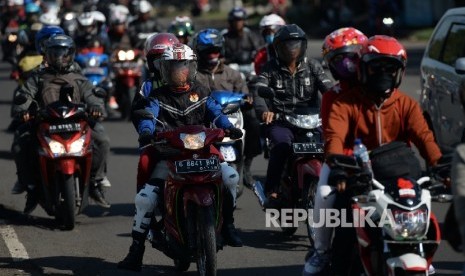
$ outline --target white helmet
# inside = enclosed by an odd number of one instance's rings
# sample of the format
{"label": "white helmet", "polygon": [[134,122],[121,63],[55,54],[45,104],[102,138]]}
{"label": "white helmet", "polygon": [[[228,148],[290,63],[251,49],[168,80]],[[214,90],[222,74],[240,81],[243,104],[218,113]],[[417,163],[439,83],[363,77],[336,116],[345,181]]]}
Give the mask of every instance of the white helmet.
{"label": "white helmet", "polygon": [[284,22],[283,18],[276,14],[271,14],[263,17],[260,21],[259,26],[260,28],[264,28],[270,26],[281,26],[285,25],[285,20]]}
{"label": "white helmet", "polygon": [[48,12],[43,14],[39,17],[40,24],[41,23],[47,26],[58,26],[60,25],[61,21],[57,16],[57,14],[53,12]]}
{"label": "white helmet", "polygon": [[85,12],[80,15],[79,15],[77,19],[80,25],[83,26],[90,26],[94,25],[95,21],[96,21],[92,13],[90,12]]}
{"label": "white helmet", "polygon": [[160,59],[160,71],[163,82],[176,89],[176,92],[185,92],[184,88],[188,88],[190,83],[195,80],[197,69],[196,56],[191,48],[184,44],[178,43],[166,48]]}
{"label": "white helmet", "polygon": [[118,24],[125,23],[128,21],[128,17],[130,13],[128,8],[126,6],[122,5],[113,5],[110,9],[110,24]]}
{"label": "white helmet", "polygon": [[106,22],[106,18],[104,14],[102,12],[98,11],[91,11],[92,16],[93,16],[95,21],[102,23],[102,24]]}
{"label": "white helmet", "polygon": [[24,5],[24,0],[8,0],[8,6],[19,6]]}
{"label": "white helmet", "polygon": [[140,1],[139,0],[138,11],[140,13],[147,13],[151,11],[152,10],[152,6],[148,1],[144,0]]}

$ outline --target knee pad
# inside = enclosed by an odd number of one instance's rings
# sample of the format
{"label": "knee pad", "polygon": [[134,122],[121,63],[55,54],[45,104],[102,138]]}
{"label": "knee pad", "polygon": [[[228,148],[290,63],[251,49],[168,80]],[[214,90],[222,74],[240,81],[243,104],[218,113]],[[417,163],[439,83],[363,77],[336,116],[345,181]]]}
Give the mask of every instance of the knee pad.
{"label": "knee pad", "polygon": [[235,169],[230,166],[229,166],[227,162],[222,162],[224,163],[221,163],[222,176],[223,184],[227,191],[225,192],[231,193],[234,204],[235,205],[237,194],[237,186],[239,183],[240,178],[239,174]]}
{"label": "knee pad", "polygon": [[133,230],[141,233],[145,233],[149,228],[150,224],[153,214],[153,212],[158,203],[158,194],[159,188],[151,185],[145,185],[137,194],[135,198],[135,202],[136,212],[134,217],[134,221]]}

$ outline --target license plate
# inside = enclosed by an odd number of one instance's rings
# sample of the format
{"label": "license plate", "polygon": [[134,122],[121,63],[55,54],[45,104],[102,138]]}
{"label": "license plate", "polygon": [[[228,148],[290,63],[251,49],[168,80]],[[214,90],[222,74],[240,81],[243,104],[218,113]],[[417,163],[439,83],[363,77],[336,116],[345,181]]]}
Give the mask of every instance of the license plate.
{"label": "license plate", "polygon": [[212,159],[193,159],[189,160],[175,161],[175,164],[176,172],[181,174],[184,173],[197,173],[211,171],[217,171],[221,168],[217,159],[210,158]]}
{"label": "license plate", "polygon": [[322,143],[293,143],[293,149],[294,153],[305,153],[320,154],[324,153],[324,144]]}
{"label": "license plate", "polygon": [[86,68],[82,69],[82,73],[85,75],[91,75],[89,74],[98,75],[105,75],[105,71],[104,68],[96,67],[89,67],[91,68]]}
{"label": "license plate", "polygon": [[50,125],[49,130],[50,133],[55,133],[72,132],[76,132],[81,130],[81,126],[80,123],[70,123],[66,124],[62,124],[54,125]]}

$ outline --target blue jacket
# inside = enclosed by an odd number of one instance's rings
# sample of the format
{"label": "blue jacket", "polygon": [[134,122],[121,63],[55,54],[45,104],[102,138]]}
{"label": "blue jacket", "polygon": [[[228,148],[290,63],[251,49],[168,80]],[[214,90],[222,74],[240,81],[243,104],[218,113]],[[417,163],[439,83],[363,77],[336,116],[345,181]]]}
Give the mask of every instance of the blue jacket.
{"label": "blue jacket", "polygon": [[[167,85],[151,90],[151,82],[144,82],[141,92],[149,99],[149,105],[144,108],[155,116],[155,118],[167,124],[168,128],[173,128],[185,125],[209,125],[215,118],[219,117],[215,122],[216,127],[228,129],[233,127],[232,123],[228,120],[227,116],[223,114],[220,104],[215,101],[210,95],[209,89],[198,83],[194,82],[191,87],[187,92],[179,93],[172,92]],[[140,135],[144,132],[154,133],[156,121],[149,119],[143,119],[138,123],[137,130]]]}

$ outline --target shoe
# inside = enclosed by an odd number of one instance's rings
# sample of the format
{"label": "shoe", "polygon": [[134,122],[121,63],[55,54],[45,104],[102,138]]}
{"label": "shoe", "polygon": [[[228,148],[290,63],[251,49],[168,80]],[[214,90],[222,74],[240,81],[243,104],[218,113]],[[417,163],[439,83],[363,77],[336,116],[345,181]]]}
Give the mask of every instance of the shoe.
{"label": "shoe", "polygon": [[242,247],[243,245],[242,241],[239,236],[235,227],[233,223],[223,225],[222,231],[222,235],[225,244],[234,247]]}
{"label": "shoe", "polygon": [[435,269],[432,264],[430,264],[428,270],[428,275],[432,275],[436,274],[436,273]]}
{"label": "shoe", "polygon": [[108,102],[110,108],[114,109],[118,109],[119,107],[118,103],[117,102],[115,97],[113,96],[111,96],[109,100],[109,104]]}
{"label": "shoe", "polygon": [[26,197],[27,198],[26,201],[25,208],[23,212],[23,213],[28,215],[34,211],[38,204],[38,199],[35,191],[28,191],[28,193]]}
{"label": "shoe", "polygon": [[106,175],[100,182],[99,180],[99,186],[104,188],[108,188],[111,187],[111,184],[108,178],[107,177]]}
{"label": "shoe", "polygon": [[139,243],[135,241],[134,240],[132,244],[130,247],[128,255],[121,261],[119,262],[117,266],[119,269],[123,269],[128,270],[140,272],[141,270],[143,257],[145,250],[145,246],[143,243]]}
{"label": "shoe", "polygon": [[105,200],[104,195],[100,188],[91,184],[89,194],[90,197],[94,200],[96,204],[104,208],[109,208],[111,207],[110,203]]}
{"label": "shoe", "polygon": [[269,194],[265,202],[264,203],[263,207],[266,209],[280,209],[282,205],[281,197],[280,199],[277,195],[273,195]]}
{"label": "shoe", "polygon": [[315,252],[312,257],[309,258],[305,263],[305,265],[302,274],[304,276],[317,275],[323,271],[328,265],[330,260],[330,256],[328,252],[323,252],[315,251]]}
{"label": "shoe", "polygon": [[11,193],[14,194],[21,194],[27,190],[27,187],[23,185],[18,181],[16,181],[13,188],[12,187]]}

